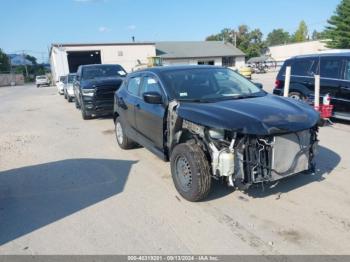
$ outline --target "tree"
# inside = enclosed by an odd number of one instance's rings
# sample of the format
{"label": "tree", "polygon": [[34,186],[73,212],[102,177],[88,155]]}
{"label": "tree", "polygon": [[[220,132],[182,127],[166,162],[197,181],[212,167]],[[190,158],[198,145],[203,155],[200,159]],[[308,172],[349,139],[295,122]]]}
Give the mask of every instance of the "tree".
{"label": "tree", "polygon": [[307,40],[308,40],[308,29],[306,24],[305,21],[302,20],[299,25],[298,29],[297,30],[294,34],[292,38],[293,38],[293,42],[303,42]]}
{"label": "tree", "polygon": [[316,30],[314,30],[312,34],[312,40],[317,40],[326,39],[326,35],[324,31],[320,32],[319,32]]}
{"label": "tree", "polygon": [[285,44],[290,42],[290,34],[282,29],[283,28],[278,28],[280,29],[275,29],[267,35],[266,41],[266,45],[269,46]]}
{"label": "tree", "polygon": [[9,58],[1,49],[0,47],[0,72],[9,72],[10,70],[10,63]]}
{"label": "tree", "polygon": [[248,25],[240,25],[237,30],[228,28],[224,28],[220,33],[211,35],[206,38],[207,41],[224,41],[235,45],[246,54],[247,58],[255,56],[260,56],[262,52],[266,47],[265,43],[262,39],[263,35],[259,29],[254,29],[253,31],[249,31]]}
{"label": "tree", "polygon": [[332,40],[327,43],[327,47],[334,48],[350,48],[350,0],[342,0],[340,4],[338,5],[334,14],[331,18],[327,21],[329,25],[327,26],[325,31],[326,37]]}

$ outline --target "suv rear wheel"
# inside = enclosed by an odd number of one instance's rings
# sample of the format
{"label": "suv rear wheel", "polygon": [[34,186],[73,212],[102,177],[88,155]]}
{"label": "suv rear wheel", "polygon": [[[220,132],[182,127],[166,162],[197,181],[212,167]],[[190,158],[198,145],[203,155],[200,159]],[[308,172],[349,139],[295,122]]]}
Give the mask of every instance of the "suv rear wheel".
{"label": "suv rear wheel", "polygon": [[178,192],[187,200],[195,202],[204,199],[208,194],[210,190],[211,186],[211,176],[209,164],[207,159],[203,151],[200,146],[193,141],[189,141],[189,142],[177,145],[173,150],[171,154],[170,159],[171,170],[173,181]]}
{"label": "suv rear wheel", "polygon": [[125,131],[125,130],[121,121],[120,122],[120,117],[117,117],[115,121],[115,129],[116,139],[119,146],[123,149],[130,149],[135,147],[135,142],[134,142],[126,136]]}
{"label": "suv rear wheel", "polygon": [[305,99],[304,95],[298,92],[290,92],[288,96],[291,98],[298,100],[305,100]]}

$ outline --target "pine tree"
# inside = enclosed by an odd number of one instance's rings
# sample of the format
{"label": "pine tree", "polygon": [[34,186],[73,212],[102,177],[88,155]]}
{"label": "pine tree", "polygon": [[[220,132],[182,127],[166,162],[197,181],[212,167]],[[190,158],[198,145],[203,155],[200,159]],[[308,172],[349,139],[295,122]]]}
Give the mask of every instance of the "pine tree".
{"label": "pine tree", "polygon": [[350,0],[342,0],[340,4],[338,5],[334,14],[328,21],[328,25],[325,32],[327,37],[332,41],[327,42],[328,47],[333,48],[350,48]]}
{"label": "pine tree", "polygon": [[307,40],[308,40],[308,29],[306,24],[305,21],[302,20],[299,25],[298,29],[297,30],[294,34],[293,37],[293,41],[296,42],[303,42]]}

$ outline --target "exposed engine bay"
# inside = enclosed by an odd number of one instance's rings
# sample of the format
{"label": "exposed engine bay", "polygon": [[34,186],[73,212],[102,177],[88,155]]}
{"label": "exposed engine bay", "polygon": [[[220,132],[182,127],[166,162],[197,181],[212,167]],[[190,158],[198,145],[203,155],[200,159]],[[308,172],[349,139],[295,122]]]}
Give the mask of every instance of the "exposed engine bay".
{"label": "exposed engine bay", "polygon": [[228,130],[206,127],[181,118],[177,115],[176,110],[177,102],[169,106],[167,126],[168,148],[187,139],[195,139],[205,152],[211,167],[212,176],[217,179],[222,178],[231,186],[244,189],[254,184],[275,181],[296,174],[307,171],[313,172],[315,167],[314,159],[318,142],[317,137],[318,128],[317,125],[308,129],[294,132],[288,132],[265,135],[244,134],[233,130]]}

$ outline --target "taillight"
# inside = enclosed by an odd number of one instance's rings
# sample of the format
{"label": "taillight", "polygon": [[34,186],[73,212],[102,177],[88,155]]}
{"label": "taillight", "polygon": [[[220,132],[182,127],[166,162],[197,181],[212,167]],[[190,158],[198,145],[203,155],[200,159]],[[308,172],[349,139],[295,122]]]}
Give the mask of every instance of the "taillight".
{"label": "taillight", "polygon": [[276,89],[280,89],[281,87],[281,81],[280,80],[276,80],[275,83],[275,87]]}

